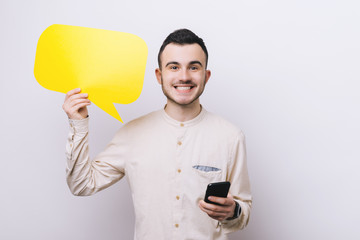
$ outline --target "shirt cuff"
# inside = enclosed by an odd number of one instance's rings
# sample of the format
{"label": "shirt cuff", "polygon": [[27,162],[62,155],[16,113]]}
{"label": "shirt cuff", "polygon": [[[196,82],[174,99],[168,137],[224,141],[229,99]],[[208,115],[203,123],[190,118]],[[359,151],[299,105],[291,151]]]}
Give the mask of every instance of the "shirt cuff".
{"label": "shirt cuff", "polygon": [[88,132],[89,118],[90,117],[86,117],[86,118],[80,120],[70,119],[69,120],[70,128],[74,130],[74,132],[81,133],[83,133]]}

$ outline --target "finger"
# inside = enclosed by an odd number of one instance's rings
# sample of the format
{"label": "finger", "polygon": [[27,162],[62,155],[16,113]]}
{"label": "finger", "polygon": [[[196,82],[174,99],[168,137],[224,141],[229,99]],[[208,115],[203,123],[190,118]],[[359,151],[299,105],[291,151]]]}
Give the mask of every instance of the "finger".
{"label": "finger", "polygon": [[64,111],[69,115],[69,114],[72,115],[79,111],[79,109],[80,109],[89,105],[91,105],[91,104],[90,100],[86,99],[79,99],[79,100],[71,102],[72,103],[64,104],[63,107]]}
{"label": "finger", "polygon": [[73,89],[66,93],[65,97],[65,101],[70,97],[73,95],[81,92],[81,89],[80,88],[77,88]]}
{"label": "finger", "polygon": [[90,103],[90,100],[86,98],[82,98],[76,97],[78,98],[72,99],[70,101],[70,97],[67,101],[65,101],[63,105],[63,109],[66,111],[68,111],[76,105],[80,103]]}
{"label": "finger", "polygon": [[202,200],[199,204],[202,208],[207,210],[208,211],[220,213],[228,213],[231,209],[227,206],[221,206],[213,204],[207,203],[206,202]]}
{"label": "finger", "polygon": [[68,104],[69,107],[72,108],[77,105],[83,103],[91,103],[91,101],[89,99],[85,98],[77,98],[79,99],[74,99],[70,102]]}
{"label": "finger", "polygon": [[225,213],[217,212],[209,210],[205,208],[199,204],[199,208],[206,213],[206,214],[212,218],[216,219],[217,220],[224,220],[226,218],[227,214]]}
{"label": "finger", "polygon": [[[222,221],[228,218],[231,211],[228,207],[222,207],[220,208],[216,207],[214,208],[212,207],[217,205],[209,204],[208,204],[202,200],[199,203],[199,208],[203,211],[210,217],[216,220],[221,221]],[[220,209],[225,209],[225,211],[216,211]]]}
{"label": "finger", "polygon": [[80,98],[84,99],[88,98],[88,94],[86,93],[77,93],[79,94],[74,94],[67,98],[68,99],[64,101],[66,102],[70,102],[76,99],[82,99]]}
{"label": "finger", "polygon": [[77,103],[78,103],[79,100],[88,100],[87,97],[88,99],[88,94],[86,93],[82,93],[84,94],[76,94],[71,96],[67,99],[66,99],[64,103],[64,107],[71,107]]}
{"label": "finger", "polygon": [[201,210],[202,210],[209,215],[213,216],[216,217],[214,216],[219,216],[224,215],[224,213],[215,211],[210,209],[208,209],[200,205],[199,206]]}
{"label": "finger", "polygon": [[79,111],[81,108],[91,105],[91,102],[80,102],[69,109],[69,113],[73,114]]}
{"label": "finger", "polygon": [[73,108],[77,111],[82,108],[87,106],[91,105],[91,104],[90,100],[89,102],[83,102],[76,104]]}
{"label": "finger", "polygon": [[231,198],[226,198],[211,196],[209,196],[208,199],[209,200],[213,202],[217,203],[221,205],[228,206],[232,205],[233,201]]}
{"label": "finger", "polygon": [[[84,108],[89,105],[91,104],[89,103],[82,103],[84,104],[79,104],[75,107],[66,112],[70,119],[75,119],[80,120],[76,118],[81,115],[83,115],[80,112],[82,108]],[[84,117],[80,118],[81,119]]]}

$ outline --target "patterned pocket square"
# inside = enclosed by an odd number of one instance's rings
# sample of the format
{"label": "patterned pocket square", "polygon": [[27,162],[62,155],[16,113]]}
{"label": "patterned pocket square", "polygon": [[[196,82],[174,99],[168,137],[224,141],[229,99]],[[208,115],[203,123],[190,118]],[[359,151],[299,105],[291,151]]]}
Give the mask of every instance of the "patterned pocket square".
{"label": "patterned pocket square", "polygon": [[196,165],[192,167],[201,171],[207,172],[216,171],[220,171],[221,169],[215,167],[200,165]]}

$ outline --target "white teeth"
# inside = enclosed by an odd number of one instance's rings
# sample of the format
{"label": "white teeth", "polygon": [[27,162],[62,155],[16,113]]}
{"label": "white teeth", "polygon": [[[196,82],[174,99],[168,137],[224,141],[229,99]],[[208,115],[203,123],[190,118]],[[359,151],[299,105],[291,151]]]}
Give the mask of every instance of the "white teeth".
{"label": "white teeth", "polygon": [[178,90],[188,90],[192,87],[177,87]]}

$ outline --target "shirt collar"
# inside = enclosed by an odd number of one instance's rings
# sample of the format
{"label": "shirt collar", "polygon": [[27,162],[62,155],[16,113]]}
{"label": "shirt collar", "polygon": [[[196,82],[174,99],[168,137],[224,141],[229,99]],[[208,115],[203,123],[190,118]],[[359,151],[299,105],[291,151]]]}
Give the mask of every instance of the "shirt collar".
{"label": "shirt collar", "polygon": [[189,127],[195,125],[201,121],[204,117],[205,116],[207,111],[202,106],[199,114],[194,118],[190,120],[183,122],[178,121],[172,118],[166,113],[165,108],[161,110],[162,112],[162,114],[167,123],[176,127]]}

